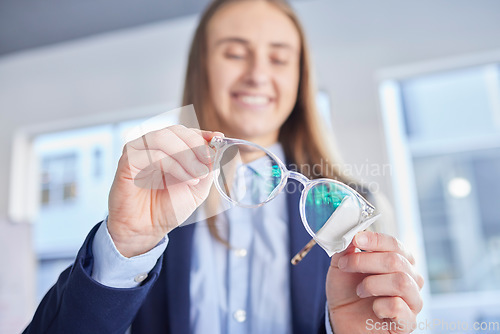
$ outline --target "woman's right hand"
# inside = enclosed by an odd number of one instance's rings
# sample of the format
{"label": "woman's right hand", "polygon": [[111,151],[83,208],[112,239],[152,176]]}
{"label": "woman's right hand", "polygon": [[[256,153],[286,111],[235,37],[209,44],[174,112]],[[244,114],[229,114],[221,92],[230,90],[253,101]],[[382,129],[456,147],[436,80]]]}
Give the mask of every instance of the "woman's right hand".
{"label": "woman's right hand", "polygon": [[145,253],[154,247],[170,231],[184,222],[207,197],[213,180],[211,163],[214,155],[214,150],[208,147],[208,142],[215,136],[222,133],[190,129],[180,125],[175,125],[160,130],[151,132],[125,145],[111,189],[109,199],[108,230],[119,252],[126,257],[130,257]]}

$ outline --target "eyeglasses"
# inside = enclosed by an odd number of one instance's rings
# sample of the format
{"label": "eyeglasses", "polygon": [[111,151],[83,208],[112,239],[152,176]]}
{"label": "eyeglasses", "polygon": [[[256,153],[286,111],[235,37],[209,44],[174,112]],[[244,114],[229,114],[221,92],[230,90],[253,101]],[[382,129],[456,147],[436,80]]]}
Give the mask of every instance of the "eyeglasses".
{"label": "eyeglasses", "polygon": [[375,207],[367,201],[357,192],[345,184],[335,180],[326,178],[310,180],[302,174],[288,169],[278,157],[268,150],[254,143],[243,140],[215,136],[208,145],[216,151],[213,168],[215,172],[214,179],[215,186],[224,199],[235,205],[248,208],[260,207],[275,198],[286,186],[289,179],[294,179],[304,185],[300,199],[299,209],[302,222],[307,232],[311,235],[312,239],[291,261],[294,266],[301,261],[317,242],[330,256],[346,249],[357,232],[365,229],[379,217],[375,214]]}

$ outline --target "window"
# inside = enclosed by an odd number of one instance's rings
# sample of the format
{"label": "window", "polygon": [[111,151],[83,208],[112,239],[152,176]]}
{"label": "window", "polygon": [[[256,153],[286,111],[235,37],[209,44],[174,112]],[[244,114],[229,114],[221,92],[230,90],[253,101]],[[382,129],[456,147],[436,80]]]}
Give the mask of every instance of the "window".
{"label": "window", "polygon": [[[114,164],[113,147],[113,126],[109,125],[97,126],[43,134],[35,137],[33,141],[33,145],[38,165],[40,188],[40,206],[33,225],[33,242],[38,262],[38,283],[37,294],[40,299],[50,286],[54,283],[62,268],[70,265],[89,230],[106,216],[107,208],[107,194],[112,181]],[[101,177],[97,177],[95,171],[96,163],[101,166]],[[100,157],[95,155],[96,146],[101,153]]]}
{"label": "window", "polygon": [[407,209],[400,217],[409,217],[408,203],[415,204],[413,224],[418,224],[412,231],[422,231],[407,238],[420,238],[425,250],[426,269],[431,296],[430,305],[431,317],[452,321],[466,321],[472,323],[484,318],[500,320],[500,214],[498,210],[500,202],[500,66],[495,63],[405,76],[384,81],[381,86],[381,101],[385,119],[389,150],[395,170],[399,171],[399,179],[394,180],[395,192],[403,195],[399,206]]}
{"label": "window", "polygon": [[41,201],[42,205],[47,206],[70,201],[76,198],[77,187],[75,171],[76,163],[76,154],[62,154],[64,155],[49,156],[45,156],[41,164],[42,175],[41,176],[41,188],[42,192],[41,197]]}
{"label": "window", "polygon": [[319,90],[317,93],[316,98],[316,102],[318,110],[320,117],[326,126],[327,130],[331,130],[332,126],[332,116],[330,102],[330,98],[327,92],[323,90]]}
{"label": "window", "polygon": [[415,175],[420,213],[422,223],[431,292],[436,293],[465,292],[500,289],[500,264],[497,259],[499,254],[498,243],[500,239],[500,217],[497,209],[500,202],[500,148],[495,148],[432,156],[421,156],[414,159]]}
{"label": "window", "polygon": [[497,120],[500,97],[500,78],[498,66],[485,66],[435,73],[400,81],[407,138],[412,156],[427,259],[431,291],[437,293],[500,289],[494,282],[500,282],[500,278],[493,275],[497,266],[493,265],[491,253],[487,246],[500,237],[500,222],[500,216],[495,218],[490,207],[500,200],[500,168],[496,168],[500,160],[500,143],[493,139],[487,148],[477,145],[480,139],[483,146],[490,136],[500,135],[500,124]]}

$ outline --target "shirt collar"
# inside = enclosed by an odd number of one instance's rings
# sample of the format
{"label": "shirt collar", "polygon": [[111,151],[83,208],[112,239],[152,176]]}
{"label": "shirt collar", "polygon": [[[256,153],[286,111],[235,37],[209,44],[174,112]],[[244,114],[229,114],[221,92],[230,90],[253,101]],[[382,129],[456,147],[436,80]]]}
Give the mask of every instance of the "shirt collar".
{"label": "shirt collar", "polygon": [[[275,142],[275,143],[269,146],[265,147],[266,149],[272,153],[279,159],[284,163],[285,163],[285,156],[284,151],[282,146],[280,142]],[[248,163],[247,166],[250,167],[255,170],[258,170],[259,165],[260,165],[267,162],[266,157],[262,157],[262,158],[257,159]]]}

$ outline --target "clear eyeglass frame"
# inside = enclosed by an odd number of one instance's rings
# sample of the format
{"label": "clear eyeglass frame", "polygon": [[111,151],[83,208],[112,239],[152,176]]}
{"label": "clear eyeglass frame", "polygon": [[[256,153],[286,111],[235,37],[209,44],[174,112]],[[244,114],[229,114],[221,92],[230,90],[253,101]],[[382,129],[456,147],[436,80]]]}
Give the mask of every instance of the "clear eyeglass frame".
{"label": "clear eyeglass frame", "polygon": [[[374,217],[375,207],[370,203],[354,189],[347,185],[334,179],[324,178],[315,179],[311,180],[301,173],[295,171],[289,170],[283,162],[276,155],[260,145],[245,140],[216,136],[214,136],[208,146],[215,150],[215,156],[213,164],[214,174],[214,183],[217,190],[224,199],[233,204],[241,207],[250,208],[254,208],[262,206],[275,198],[285,187],[289,179],[295,180],[301,183],[304,187],[301,193],[299,204],[299,210],[303,226],[312,238],[303,248],[292,258],[291,263],[294,265],[298,264],[307,254],[317,242],[316,235],[307,222],[306,211],[306,203],[307,195],[312,188],[321,183],[332,183],[339,186],[348,191],[350,195],[357,199],[360,209],[361,214],[360,223]],[[278,184],[270,194],[267,199],[257,204],[249,205],[238,202],[227,195],[219,181],[219,177],[221,170],[220,166],[223,155],[226,150],[234,145],[243,145],[250,146],[261,151],[273,160],[279,167],[281,171],[281,178]]]}

